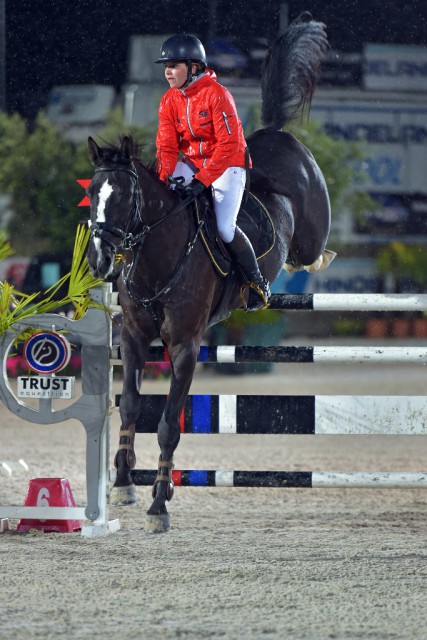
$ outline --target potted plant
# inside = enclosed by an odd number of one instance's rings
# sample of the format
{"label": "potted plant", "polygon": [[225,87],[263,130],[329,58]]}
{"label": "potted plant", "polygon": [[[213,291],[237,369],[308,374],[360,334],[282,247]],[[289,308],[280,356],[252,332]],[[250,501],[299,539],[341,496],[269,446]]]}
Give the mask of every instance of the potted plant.
{"label": "potted plant", "polygon": [[[248,313],[242,310],[238,310],[233,312],[229,318],[215,326],[210,331],[209,337],[211,345],[219,345],[272,346],[278,345],[283,338],[286,326],[286,317],[282,311],[271,310],[259,311],[255,313]],[[233,374],[269,372],[273,363],[242,363],[240,364],[225,364],[215,365],[215,370],[219,373],[229,373]]]}
{"label": "potted plant", "polygon": [[356,336],[360,336],[364,334],[365,330],[365,322],[359,319],[345,318],[339,317],[333,324],[333,333],[341,337]]}
{"label": "potted plant", "polygon": [[[381,250],[377,258],[377,267],[380,274],[384,277],[392,278],[394,291],[401,292],[409,290],[419,292],[425,291],[427,284],[427,253],[424,245],[407,245],[401,242],[394,241]],[[392,332],[395,337],[404,337],[410,333],[411,329],[416,337],[427,337],[427,319],[422,311],[417,316],[413,317],[402,314],[393,318],[391,322]]]}
{"label": "potted plant", "polygon": [[373,315],[367,319],[366,324],[366,328],[365,333],[366,337],[373,338],[385,338],[388,334],[388,327],[389,323],[388,318],[382,314],[379,316]]}

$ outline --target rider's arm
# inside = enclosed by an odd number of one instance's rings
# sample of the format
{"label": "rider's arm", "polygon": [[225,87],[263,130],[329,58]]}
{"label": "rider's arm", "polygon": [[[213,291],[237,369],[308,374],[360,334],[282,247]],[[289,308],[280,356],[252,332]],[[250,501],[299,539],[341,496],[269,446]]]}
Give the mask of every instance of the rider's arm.
{"label": "rider's arm", "polygon": [[159,123],[157,132],[156,143],[157,151],[156,156],[158,173],[161,180],[166,181],[168,175],[172,174],[176,166],[178,160],[179,144],[180,138],[175,126],[175,119],[173,115],[173,106],[169,95],[165,94],[160,103],[159,110]]}
{"label": "rider's arm", "polygon": [[211,97],[211,107],[214,132],[216,140],[215,148],[214,152],[205,165],[197,174],[197,179],[208,186],[215,180],[222,175],[227,168],[231,166],[244,166],[245,142],[241,125],[237,112],[234,101],[228,90],[220,86]]}

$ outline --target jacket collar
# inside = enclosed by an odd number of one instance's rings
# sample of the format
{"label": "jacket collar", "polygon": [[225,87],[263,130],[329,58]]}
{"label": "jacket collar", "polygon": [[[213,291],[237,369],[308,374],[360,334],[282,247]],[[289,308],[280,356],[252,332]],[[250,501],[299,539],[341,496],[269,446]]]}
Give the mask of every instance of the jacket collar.
{"label": "jacket collar", "polygon": [[195,78],[188,86],[183,89],[177,89],[186,95],[192,95],[202,88],[212,83],[212,81],[216,81],[217,77],[215,73],[212,69],[207,68],[203,73]]}

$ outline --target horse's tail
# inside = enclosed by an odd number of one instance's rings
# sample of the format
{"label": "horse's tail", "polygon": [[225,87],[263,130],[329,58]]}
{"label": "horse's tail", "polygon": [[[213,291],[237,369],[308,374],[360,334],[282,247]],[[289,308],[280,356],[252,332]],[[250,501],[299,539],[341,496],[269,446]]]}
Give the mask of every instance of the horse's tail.
{"label": "horse's tail", "polygon": [[310,108],[312,97],[316,87],[322,60],[329,45],[327,38],[324,23],[314,21],[310,13],[304,12],[292,23],[284,33],[280,35],[272,45],[265,59],[262,80],[262,122],[266,128],[281,130],[289,120],[295,117],[298,111]]}

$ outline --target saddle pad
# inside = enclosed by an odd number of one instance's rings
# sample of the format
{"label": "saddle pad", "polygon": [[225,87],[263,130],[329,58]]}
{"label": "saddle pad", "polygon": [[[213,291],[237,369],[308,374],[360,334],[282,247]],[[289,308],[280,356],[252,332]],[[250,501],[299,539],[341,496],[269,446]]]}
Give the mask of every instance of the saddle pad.
{"label": "saddle pad", "polygon": [[[255,195],[249,194],[248,198],[242,203],[237,220],[237,224],[250,239],[258,260],[262,258],[273,248],[275,241],[275,229],[268,211]],[[201,234],[203,244],[217,272],[223,277],[227,276],[230,270],[231,260],[225,244],[219,237],[216,222],[211,203],[206,197],[202,196],[195,208],[195,212],[197,223],[203,220],[204,224]]]}
{"label": "saddle pad", "polygon": [[242,205],[239,212],[237,222],[238,225],[250,239],[258,260],[264,256],[274,247],[275,241],[275,229],[271,218],[267,209],[262,203],[254,194],[250,193],[246,201]]}

